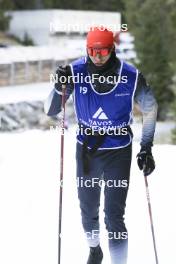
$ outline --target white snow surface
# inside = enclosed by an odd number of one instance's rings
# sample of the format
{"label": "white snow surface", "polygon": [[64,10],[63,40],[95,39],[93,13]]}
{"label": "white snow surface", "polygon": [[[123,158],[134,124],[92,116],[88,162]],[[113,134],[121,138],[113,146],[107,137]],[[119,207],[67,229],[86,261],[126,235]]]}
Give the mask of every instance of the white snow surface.
{"label": "white snow surface", "polygon": [[[58,219],[59,187],[60,136],[58,131],[51,131],[43,132],[39,130],[31,130],[26,132],[16,133],[8,133],[0,134],[0,215],[0,263],[5,264],[17,263],[20,264],[57,264]],[[158,252],[160,264],[172,264],[176,263],[175,239],[176,233],[176,216],[174,208],[174,204],[176,197],[175,187],[176,183],[175,170],[175,166],[176,146],[168,145],[154,145],[153,152],[156,162],[156,169],[151,176],[148,177]],[[81,220],[76,188],[75,157],[75,132],[74,128],[70,128],[65,135],[64,178],[63,209],[62,256],[62,264],[70,263],[85,264],[88,254],[88,249],[81,225]],[[149,218],[143,175],[139,170],[137,166],[135,157],[139,149],[139,144],[135,142],[133,145],[133,159],[131,173],[131,182],[127,201],[126,216],[126,222],[129,232],[129,260],[128,264],[155,264]],[[103,220],[104,215],[103,210],[103,192],[102,194],[100,213],[101,229],[101,244],[105,255],[103,263],[110,263],[106,233]]]}
{"label": "white snow surface", "polygon": [[53,88],[53,83],[43,82],[41,83],[36,83],[12,86],[5,86],[0,88],[0,104],[19,103],[17,102],[30,101],[45,100],[49,94],[49,93]]}

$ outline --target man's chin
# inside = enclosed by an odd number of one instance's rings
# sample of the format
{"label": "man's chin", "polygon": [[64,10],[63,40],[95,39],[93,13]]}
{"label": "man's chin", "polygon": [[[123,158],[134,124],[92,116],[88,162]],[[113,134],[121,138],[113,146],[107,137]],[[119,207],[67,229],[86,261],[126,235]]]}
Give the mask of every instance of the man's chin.
{"label": "man's chin", "polygon": [[95,65],[99,67],[103,66],[103,63],[95,63]]}

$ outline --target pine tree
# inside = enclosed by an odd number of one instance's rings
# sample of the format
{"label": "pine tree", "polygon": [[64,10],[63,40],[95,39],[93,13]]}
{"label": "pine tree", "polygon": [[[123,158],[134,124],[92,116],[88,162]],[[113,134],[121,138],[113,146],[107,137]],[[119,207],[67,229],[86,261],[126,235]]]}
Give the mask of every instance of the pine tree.
{"label": "pine tree", "polygon": [[174,94],[172,90],[173,80],[173,76],[174,74],[172,64],[172,58],[174,51],[176,47],[173,43],[174,29],[172,23],[171,12],[172,14],[173,3],[172,1],[160,0],[154,1],[156,0],[132,0],[125,0],[126,14],[128,25],[129,30],[134,34],[135,38],[135,42],[137,54],[139,62],[137,66],[140,68],[153,88],[156,95],[159,106],[158,117],[161,120],[166,118],[167,113],[170,109],[170,105],[174,98]]}
{"label": "pine tree", "polygon": [[14,8],[13,2],[10,0],[0,0],[0,31],[6,31],[8,29],[10,18],[11,17],[7,15],[4,13],[8,10],[10,10]]}

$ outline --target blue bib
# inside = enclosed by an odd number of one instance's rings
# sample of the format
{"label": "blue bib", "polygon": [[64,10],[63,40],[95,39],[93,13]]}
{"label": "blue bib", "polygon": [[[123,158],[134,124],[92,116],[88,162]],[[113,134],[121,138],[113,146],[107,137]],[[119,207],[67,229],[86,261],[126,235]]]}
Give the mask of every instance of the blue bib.
{"label": "blue bib", "polygon": [[[94,129],[94,131],[98,131],[100,129],[110,130],[122,128],[128,126],[132,123],[133,99],[137,83],[138,73],[137,69],[133,66],[121,61],[121,66],[119,72],[116,73],[119,74],[119,80],[109,92],[103,93],[98,93],[94,88],[90,80],[90,76],[87,70],[86,63],[86,57],[73,61],[71,65],[73,75],[75,78],[79,76],[79,80],[82,78],[81,82],[75,82],[74,93],[74,98],[75,110],[77,118],[78,123],[90,128]],[[104,141],[99,149],[112,149],[121,148],[129,145],[132,141],[132,137],[130,133],[125,134],[127,135],[106,135]],[[78,142],[82,144],[85,139],[85,135],[81,132],[77,134],[77,138]],[[93,145],[95,140],[94,137],[90,138],[89,147],[91,148]]]}

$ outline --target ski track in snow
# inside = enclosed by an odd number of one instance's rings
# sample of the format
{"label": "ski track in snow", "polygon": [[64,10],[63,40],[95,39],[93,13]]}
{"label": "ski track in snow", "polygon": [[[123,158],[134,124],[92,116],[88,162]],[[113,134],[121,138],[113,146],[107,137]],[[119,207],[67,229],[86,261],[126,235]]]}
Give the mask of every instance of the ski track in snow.
{"label": "ski track in snow", "polygon": [[[0,239],[0,263],[5,264],[17,263],[20,264],[57,264],[58,216],[59,190],[59,174],[60,140],[59,132],[55,131],[51,131],[43,132],[39,130],[31,130],[26,132],[16,133],[8,133],[0,134],[0,144],[1,148],[0,155]],[[174,211],[174,202],[176,197],[175,186],[176,181],[175,174],[175,166],[176,146],[168,145],[155,145],[153,151],[156,162],[156,169],[152,176],[148,177],[153,213],[154,222],[159,259],[159,264],[172,264],[176,263],[175,241],[176,229],[175,225],[176,219],[176,215]],[[75,157],[75,132],[73,128],[70,128],[65,137],[65,156],[64,177],[62,251],[62,263],[72,263],[85,264],[88,256],[88,249],[82,229],[80,213],[76,190]],[[131,182],[127,201],[126,216],[126,222],[129,233],[129,259],[128,264],[155,264],[146,198],[144,181],[141,172],[138,170],[135,157],[139,149],[139,144],[135,142],[133,145],[133,158],[131,174]],[[100,212],[101,230],[101,244],[105,254],[103,263],[110,263],[107,243],[106,232],[103,221],[103,192],[102,195]]]}

